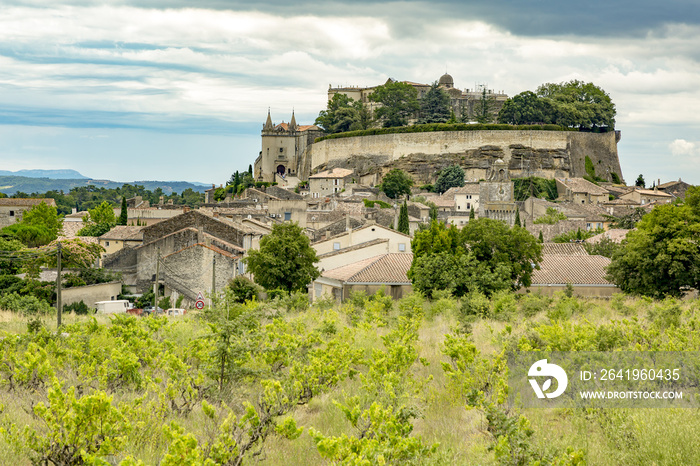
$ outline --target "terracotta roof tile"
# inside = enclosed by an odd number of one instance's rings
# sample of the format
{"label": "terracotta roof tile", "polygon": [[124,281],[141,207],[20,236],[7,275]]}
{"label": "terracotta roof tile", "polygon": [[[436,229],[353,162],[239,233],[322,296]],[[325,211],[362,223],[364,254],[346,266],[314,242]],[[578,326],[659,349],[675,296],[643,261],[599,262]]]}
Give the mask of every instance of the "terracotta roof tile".
{"label": "terracotta roof tile", "polygon": [[565,255],[569,256],[574,255],[588,255],[587,251],[582,243],[544,243],[542,246],[542,255]]}
{"label": "terracotta roof tile", "polygon": [[391,253],[373,257],[324,272],[323,277],[334,279],[349,283],[375,283],[398,284],[409,284],[411,283],[407,276],[407,272],[411,265],[413,257],[412,253]]}
{"label": "terracotta roof tile", "polygon": [[316,174],[308,177],[311,179],[336,178],[344,178],[353,174],[355,172],[352,170],[340,168],[333,168],[333,169],[320,172]]}
{"label": "terracotta roof tile", "polygon": [[56,206],[55,200],[51,198],[0,198],[0,206],[33,206],[45,203],[50,206]]}
{"label": "terracotta roof tile", "polygon": [[588,193],[598,195],[608,194],[610,192],[608,190],[589,181],[582,178],[556,178],[557,182],[558,181],[575,193]]}
{"label": "terracotta roof tile", "polygon": [[109,231],[98,238],[105,240],[131,240],[135,241],[143,239],[143,235],[142,231],[144,227],[142,226],[129,226],[117,225]]}
{"label": "terracotta roof tile", "polygon": [[543,259],[540,265],[540,270],[534,270],[532,280],[532,285],[561,284],[571,283],[573,285],[610,285],[611,283],[605,279],[606,268],[610,263],[610,259],[602,256],[576,255],[543,255]]}

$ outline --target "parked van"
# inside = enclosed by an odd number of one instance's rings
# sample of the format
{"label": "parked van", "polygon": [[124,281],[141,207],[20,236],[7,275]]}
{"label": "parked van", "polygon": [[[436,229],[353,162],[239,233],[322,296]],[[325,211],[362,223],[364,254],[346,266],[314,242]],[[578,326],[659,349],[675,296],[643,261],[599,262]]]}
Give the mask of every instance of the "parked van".
{"label": "parked van", "polygon": [[127,300],[112,300],[108,301],[104,301],[96,302],[95,306],[97,310],[96,313],[101,314],[124,313],[129,309],[133,307],[131,303]]}

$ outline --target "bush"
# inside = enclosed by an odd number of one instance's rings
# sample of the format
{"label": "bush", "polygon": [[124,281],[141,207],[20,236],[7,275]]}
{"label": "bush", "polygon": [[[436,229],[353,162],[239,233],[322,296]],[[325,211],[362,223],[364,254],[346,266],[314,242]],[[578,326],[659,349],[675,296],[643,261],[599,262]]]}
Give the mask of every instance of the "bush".
{"label": "bush", "polygon": [[492,297],[492,309],[491,314],[495,319],[502,320],[509,320],[512,315],[515,314],[517,301],[514,294],[509,290],[504,290],[496,292]]}
{"label": "bush", "polygon": [[78,315],[86,315],[90,313],[90,310],[86,304],[81,299],[81,301],[73,303],[69,305],[63,305],[63,312],[67,313],[72,312]]}
{"label": "bush", "polygon": [[257,299],[261,290],[262,290],[260,286],[243,276],[239,275],[229,281],[227,285],[232,291],[235,301],[239,303],[245,303],[245,302]]}
{"label": "bush", "polygon": [[27,316],[43,315],[52,313],[53,309],[47,302],[30,295],[26,296],[22,296],[17,293],[11,293],[0,297],[0,309],[15,312]]}
{"label": "bush", "polygon": [[552,302],[552,299],[539,293],[531,293],[522,297],[520,301],[520,307],[522,314],[526,317],[532,317],[541,312],[548,310]]}
{"label": "bush", "polygon": [[491,304],[488,298],[482,293],[478,291],[473,291],[466,294],[462,300],[462,304],[460,308],[459,319],[461,321],[467,321],[474,317],[483,318],[490,317]]}

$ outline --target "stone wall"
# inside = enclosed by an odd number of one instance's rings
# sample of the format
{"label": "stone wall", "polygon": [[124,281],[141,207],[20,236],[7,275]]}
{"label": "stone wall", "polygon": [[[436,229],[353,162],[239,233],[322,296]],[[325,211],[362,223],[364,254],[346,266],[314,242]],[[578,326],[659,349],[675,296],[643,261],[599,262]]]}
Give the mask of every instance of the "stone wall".
{"label": "stone wall", "polygon": [[338,167],[353,169],[364,180],[368,174],[383,174],[394,168],[400,168],[411,174],[417,184],[434,182],[436,174],[441,168],[455,164],[462,166],[468,179],[477,181],[486,177],[486,170],[499,158],[505,161],[513,178],[535,176],[547,178],[562,177],[581,177],[585,174],[585,156],[589,155],[596,169],[596,175],[610,179],[610,173],[615,172],[623,179],[617,152],[616,132],[590,133],[570,131],[536,131],[469,131],[406,133],[330,139],[318,142],[308,147],[300,164],[301,168],[300,179],[308,179],[309,175],[322,170]]}
{"label": "stone wall", "polygon": [[240,247],[244,247],[244,239],[245,233],[243,230],[224,222],[207,216],[196,211],[191,211],[178,216],[147,227],[143,231],[143,239],[144,245],[182,229],[190,227],[197,229]]}

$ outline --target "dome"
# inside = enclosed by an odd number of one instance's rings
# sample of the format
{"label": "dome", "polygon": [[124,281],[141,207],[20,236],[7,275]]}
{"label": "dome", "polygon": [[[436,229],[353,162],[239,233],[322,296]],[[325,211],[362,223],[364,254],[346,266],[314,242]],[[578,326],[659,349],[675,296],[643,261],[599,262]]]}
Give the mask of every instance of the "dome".
{"label": "dome", "polygon": [[439,81],[439,85],[443,85],[447,87],[453,87],[454,85],[454,81],[451,75],[450,75],[446,73],[440,77]]}

